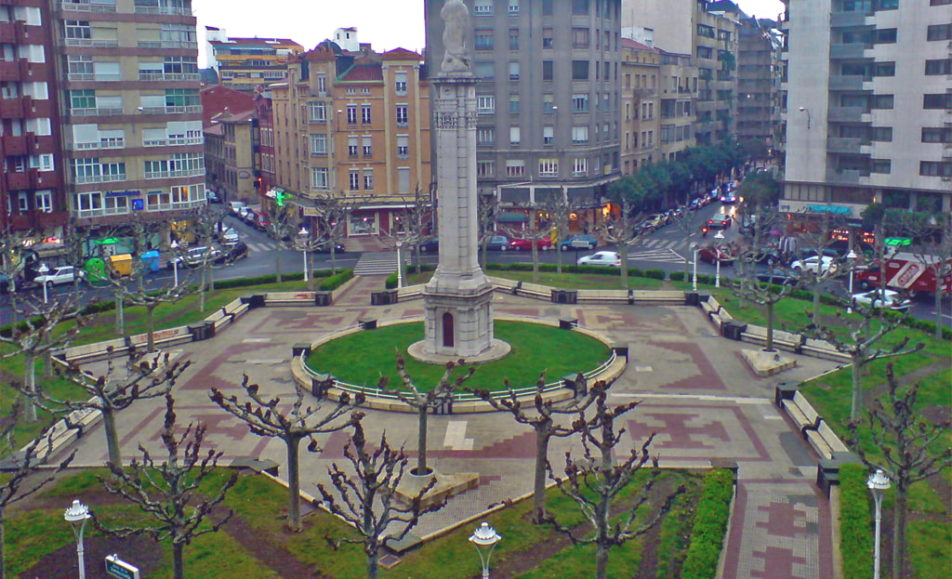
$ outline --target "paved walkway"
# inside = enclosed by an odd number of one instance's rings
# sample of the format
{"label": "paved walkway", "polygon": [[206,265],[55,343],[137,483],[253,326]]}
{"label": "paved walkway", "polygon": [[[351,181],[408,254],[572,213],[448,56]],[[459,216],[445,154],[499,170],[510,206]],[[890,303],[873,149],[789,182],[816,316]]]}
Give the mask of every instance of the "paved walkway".
{"label": "paved walkway", "polygon": [[[616,305],[558,305],[497,293],[494,298],[495,313],[537,319],[578,318],[580,326],[604,333],[612,340],[631,344],[628,369],[610,391],[614,401],[642,400],[625,423],[633,447],[653,432],[658,432],[651,450],[667,466],[707,466],[712,459],[731,458],[739,463],[739,483],[728,541],[725,578],[811,579],[832,577],[831,525],[828,500],[814,486],[816,458],[772,402],[773,388],[778,380],[798,381],[831,369],[834,364],[799,356],[799,367],[773,378],[759,378],[749,371],[738,353],[748,345],[720,338],[696,308]],[[208,401],[209,387],[240,394],[241,375],[246,373],[267,395],[288,396],[294,391],[288,365],[293,344],[356,325],[358,318],[397,319],[422,316],[422,301],[377,307],[370,306],[370,292],[382,287],[383,278],[360,278],[329,308],[262,308],[253,311],[212,340],[180,346],[173,351],[181,359],[193,362],[176,389],[179,422],[202,421],[208,426],[208,444],[224,450],[226,460],[250,455],[275,460],[284,467],[284,448],[280,442],[259,438]],[[434,416],[430,419],[429,445],[436,468],[443,472],[478,472],[480,487],[451,500],[445,509],[424,519],[416,534],[423,536],[473,516],[492,504],[531,492],[534,439],[532,432],[501,414]],[[118,420],[124,456],[133,458],[140,443],[150,450],[158,448],[163,409],[158,402],[144,401],[121,413]],[[325,481],[328,463],[341,459],[347,435],[339,432],[324,439],[322,454],[302,453],[302,490],[314,494],[314,483]],[[371,441],[385,430],[389,441],[413,449],[416,445],[415,416],[368,411],[367,429]],[[99,427],[88,433],[79,443],[77,462],[81,465],[102,465],[107,455]],[[556,464],[573,443],[560,439],[553,442],[549,455]]]}

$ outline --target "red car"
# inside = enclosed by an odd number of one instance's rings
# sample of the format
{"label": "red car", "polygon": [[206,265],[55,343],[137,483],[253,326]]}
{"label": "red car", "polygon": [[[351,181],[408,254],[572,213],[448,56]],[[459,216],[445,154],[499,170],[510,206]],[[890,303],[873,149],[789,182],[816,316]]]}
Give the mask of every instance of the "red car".
{"label": "red car", "polygon": [[728,265],[732,264],[736,257],[730,250],[713,247],[703,247],[698,250],[698,260],[708,263],[713,264],[719,261],[723,264]]}
{"label": "red car", "polygon": [[510,249],[517,251],[531,251],[533,242],[535,244],[536,248],[544,251],[552,248],[552,241],[547,237],[538,240],[522,239],[514,239],[510,240]]}
{"label": "red car", "polygon": [[711,229],[726,229],[730,228],[732,220],[731,215],[721,214],[716,214],[711,218],[706,221],[706,226]]}

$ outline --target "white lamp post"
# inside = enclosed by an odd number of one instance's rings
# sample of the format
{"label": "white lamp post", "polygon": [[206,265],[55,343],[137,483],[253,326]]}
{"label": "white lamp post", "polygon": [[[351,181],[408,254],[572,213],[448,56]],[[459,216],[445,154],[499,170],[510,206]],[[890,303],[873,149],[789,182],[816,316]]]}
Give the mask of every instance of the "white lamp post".
{"label": "white lamp post", "polygon": [[495,546],[502,538],[488,523],[484,522],[474,531],[472,536],[469,537],[469,541],[476,547],[479,554],[482,565],[482,579],[489,579],[489,563],[491,554]]}
{"label": "white lamp post", "polygon": [[401,252],[404,241],[399,239],[396,242],[397,264],[398,269],[397,272],[397,288],[399,289],[403,287],[403,269],[402,254]]}
{"label": "white lamp post", "polygon": [[890,480],[881,469],[877,469],[875,473],[868,478],[867,485],[873,496],[875,503],[874,573],[873,579],[880,579],[880,548],[881,526],[881,508],[883,493],[891,487]]}
{"label": "white lamp post", "polygon": [[854,277],[854,266],[857,255],[852,248],[846,256],[846,259],[848,263],[849,269],[848,291],[850,299],[847,309],[847,313],[852,313],[852,301]]}
{"label": "white lamp post", "polygon": [[307,239],[309,235],[309,232],[303,225],[298,233],[299,237],[300,236],[302,244],[302,253],[304,269],[304,281],[309,282],[308,262],[307,257]]}
{"label": "white lamp post", "polygon": [[65,509],[64,516],[65,520],[71,524],[74,534],[77,539],[77,550],[79,574],[79,579],[85,579],[84,552],[83,537],[84,529],[86,522],[91,516],[86,505],[82,504],[79,500],[73,500],[72,504],[69,508]]}
{"label": "white lamp post", "polygon": [[170,245],[170,247],[173,253],[172,263],[173,269],[173,282],[175,288],[179,285],[178,274],[178,256],[176,255],[176,251],[179,247],[179,245],[174,239]]}
{"label": "white lamp post", "polygon": [[[715,287],[718,288],[720,287],[720,275],[721,261],[720,246],[716,242],[715,247],[716,275],[715,280]],[[722,231],[718,231],[714,238],[717,240],[721,240],[726,239]]]}
{"label": "white lamp post", "polygon": [[[48,285],[45,279],[42,284],[43,288],[43,300],[44,304],[48,302]],[[44,263],[39,266],[38,272],[40,276],[46,276],[50,271],[48,267]]]}
{"label": "white lamp post", "polygon": [[692,287],[692,291],[697,292],[697,268],[698,254],[699,248],[697,243],[692,243],[693,255]]}

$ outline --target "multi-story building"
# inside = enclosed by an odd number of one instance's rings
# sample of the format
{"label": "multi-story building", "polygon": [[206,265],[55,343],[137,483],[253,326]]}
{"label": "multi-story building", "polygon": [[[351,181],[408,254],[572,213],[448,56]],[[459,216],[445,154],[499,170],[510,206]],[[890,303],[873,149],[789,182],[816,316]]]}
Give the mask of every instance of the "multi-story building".
{"label": "multi-story building", "polygon": [[657,41],[655,45],[673,53],[693,55],[698,69],[698,89],[696,108],[695,138],[698,144],[710,144],[735,136],[737,79],[736,73],[739,41],[737,7],[732,2],[709,2],[705,0],[623,0],[622,24],[627,36],[630,29],[633,38],[639,38],[637,31],[649,30]]}
{"label": "multi-story building", "polygon": [[[525,205],[553,194],[565,196],[573,208],[588,208],[596,215],[606,185],[619,177],[620,103],[620,0],[464,0],[469,9],[472,44],[472,69],[477,78],[477,180],[481,194],[497,194],[504,205]],[[425,0],[427,70],[430,75],[439,74],[443,51],[443,21],[440,16],[444,0]]]}
{"label": "multi-story building", "polygon": [[222,86],[212,86],[200,90],[203,112],[203,126],[205,142],[206,186],[224,201],[243,201],[247,203],[257,203],[258,194],[254,172],[254,150],[255,134],[258,130],[256,101],[253,95]]}
{"label": "multi-story building", "polygon": [[67,218],[66,201],[63,194],[62,165],[60,146],[60,119],[57,97],[50,5],[46,0],[0,0],[0,118],[0,161],[2,168],[0,179],[0,228],[4,234],[9,231],[31,231],[38,235],[57,235]]}
{"label": "multi-story building", "polygon": [[250,93],[260,89],[269,84],[285,79],[287,75],[287,64],[289,56],[303,52],[304,48],[293,40],[281,38],[254,38],[228,37],[226,31],[217,27],[206,26],[206,34],[208,66],[216,71],[220,82],[223,86]]}
{"label": "multi-story building", "polygon": [[343,52],[334,42],[324,41],[313,50],[290,59],[288,81],[269,86],[272,94],[275,173],[275,187],[292,196],[288,200],[300,209],[305,220],[317,214],[316,207],[328,196],[343,197],[359,207],[351,215],[346,230],[347,236],[368,236],[391,231],[401,210],[419,194],[429,201],[431,187],[429,86],[421,77],[421,55],[399,48],[379,55],[363,43],[359,53]]}
{"label": "multi-story building", "polygon": [[736,128],[738,142],[748,147],[749,151],[762,158],[770,156],[774,148],[779,144],[780,112],[780,92],[781,70],[780,59],[782,40],[775,22],[770,20],[742,17],[741,21],[737,73],[738,81]]}
{"label": "multi-story building", "polygon": [[661,119],[660,140],[660,158],[664,160],[676,160],[682,151],[697,144],[694,135],[694,125],[696,121],[695,110],[698,86],[698,69],[690,54],[677,54],[661,50],[660,54],[661,58],[660,81],[660,115]]}
{"label": "multi-story building", "polygon": [[786,25],[789,31],[786,124],[786,166],[782,210],[798,215],[839,214],[855,220],[869,203],[880,202],[888,207],[947,214],[952,210],[952,59],[949,48],[952,37],[952,4],[947,0],[900,2],[896,0],[801,0],[787,3]]}
{"label": "multi-story building", "polygon": [[661,105],[660,95],[663,79],[661,73],[661,51],[627,38],[622,38],[620,110],[621,108],[621,171],[624,176],[636,173],[640,167],[660,160],[659,149],[661,129]]}
{"label": "multi-story building", "polygon": [[69,210],[79,228],[90,230],[123,224],[132,218],[171,221],[183,216],[183,212],[205,204],[205,177],[195,22],[190,0],[68,0],[55,3],[53,52],[46,58],[58,66],[65,149],[62,164],[67,175],[66,191]]}
{"label": "multi-story building", "polygon": [[257,139],[254,143],[255,151],[254,161],[255,173],[255,183],[259,197],[264,200],[268,191],[270,191],[276,183],[273,110],[271,98],[257,93],[255,100],[256,117],[258,125]]}

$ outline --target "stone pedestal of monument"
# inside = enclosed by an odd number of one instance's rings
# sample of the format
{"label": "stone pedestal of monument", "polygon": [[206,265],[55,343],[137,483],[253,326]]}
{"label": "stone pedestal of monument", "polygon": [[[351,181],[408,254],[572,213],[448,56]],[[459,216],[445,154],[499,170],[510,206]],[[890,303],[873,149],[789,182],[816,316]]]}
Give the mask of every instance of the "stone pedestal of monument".
{"label": "stone pedestal of monument", "polygon": [[421,501],[424,506],[440,503],[454,496],[477,487],[479,480],[479,473],[461,473],[449,474],[439,473],[434,469],[429,475],[412,475],[408,469],[404,474],[396,490],[398,498],[408,505],[420,492],[427,485],[435,478],[435,484],[428,490]]}

